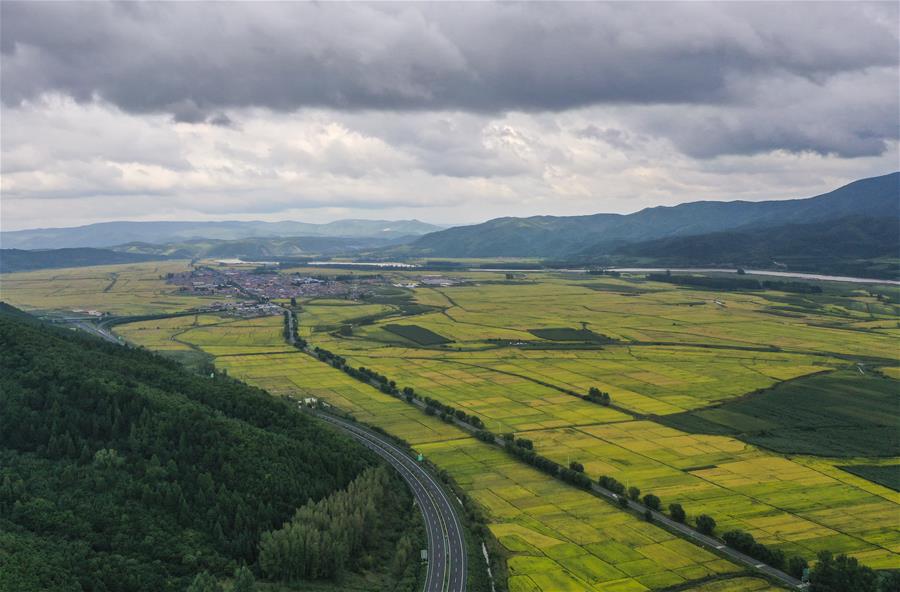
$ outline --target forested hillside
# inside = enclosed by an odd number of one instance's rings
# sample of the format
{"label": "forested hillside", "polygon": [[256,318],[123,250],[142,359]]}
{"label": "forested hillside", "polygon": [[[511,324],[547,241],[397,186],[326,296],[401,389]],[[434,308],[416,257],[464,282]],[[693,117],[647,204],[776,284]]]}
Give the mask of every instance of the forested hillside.
{"label": "forested hillside", "polygon": [[54,228],[41,228],[4,232],[0,233],[0,241],[8,248],[31,249],[51,249],[71,247],[110,247],[136,241],[156,244],[206,239],[233,240],[254,237],[337,237],[352,238],[375,237],[389,239],[437,231],[439,227],[416,220],[339,220],[320,224],[289,221],[272,222],[254,221],[127,221],[105,222],[76,227]]}
{"label": "forested hillside", "polygon": [[[206,570],[216,575],[231,574],[241,563],[255,568],[262,533],[280,528],[302,505],[321,500],[342,489],[377,462],[367,451],[258,389],[223,376],[199,376],[147,351],[114,345],[40,323],[13,308],[0,304],[0,590],[17,592],[69,590],[148,592],[184,590],[196,575]],[[368,537],[383,548],[397,542],[376,532]]]}
{"label": "forested hillside", "polygon": [[63,249],[39,250],[34,251],[15,249],[0,249],[0,273],[4,273],[68,267],[80,267],[96,265],[121,264],[166,259],[167,255],[119,252],[105,249],[83,248],[67,248]]}
{"label": "forested hillside", "polygon": [[900,219],[900,173],[895,173],[856,181],[825,194],[809,198],[753,202],[741,201],[708,201],[683,203],[677,206],[648,208],[631,214],[598,214],[583,216],[537,216],[526,218],[505,217],[470,226],[461,226],[427,234],[409,245],[392,248],[391,254],[440,257],[527,257],[567,258],[579,256],[587,250],[596,255],[611,254],[622,245],[660,239],[783,226],[790,224],[806,224],[838,220],[852,216],[890,220],[896,225]]}
{"label": "forested hillside", "polygon": [[615,250],[613,257],[605,257],[602,250],[588,249],[574,259],[587,263],[649,263],[660,266],[740,266],[770,268],[777,264],[794,271],[829,271],[833,273],[874,277],[896,278],[900,272],[896,264],[900,249],[900,219],[888,217],[878,218],[848,217],[832,221],[806,224],[793,224],[770,228],[750,229],[662,239],[622,246]]}

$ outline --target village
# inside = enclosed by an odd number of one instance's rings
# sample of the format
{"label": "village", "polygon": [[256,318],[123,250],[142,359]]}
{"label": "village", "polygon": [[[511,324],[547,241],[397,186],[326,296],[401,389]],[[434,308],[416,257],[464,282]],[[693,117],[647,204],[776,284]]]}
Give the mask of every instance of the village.
{"label": "village", "polygon": [[343,298],[356,300],[371,292],[375,286],[385,284],[380,275],[336,277],[280,273],[271,267],[217,269],[212,267],[200,266],[189,272],[170,274],[166,277],[167,283],[178,286],[180,293],[187,295],[232,298],[248,298],[263,301],[296,298]]}

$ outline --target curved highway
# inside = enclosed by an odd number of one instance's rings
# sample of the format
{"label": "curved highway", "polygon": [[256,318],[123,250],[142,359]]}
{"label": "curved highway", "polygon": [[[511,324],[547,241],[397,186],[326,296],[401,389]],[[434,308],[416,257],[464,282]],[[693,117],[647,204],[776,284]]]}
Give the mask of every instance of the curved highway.
{"label": "curved highway", "polygon": [[329,415],[318,413],[318,417],[338,427],[383,458],[395,468],[409,485],[421,509],[425,523],[428,542],[428,564],[423,592],[465,592],[466,587],[467,559],[463,535],[456,509],[443,489],[427,470],[407,453],[379,434]]}

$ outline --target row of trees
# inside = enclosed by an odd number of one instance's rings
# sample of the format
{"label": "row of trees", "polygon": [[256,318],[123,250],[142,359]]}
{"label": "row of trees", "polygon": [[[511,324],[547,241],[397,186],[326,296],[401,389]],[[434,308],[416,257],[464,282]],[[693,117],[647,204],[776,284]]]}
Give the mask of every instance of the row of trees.
{"label": "row of trees", "polygon": [[405,387],[401,390],[395,381],[369,368],[364,367],[354,368],[347,364],[346,358],[320,347],[314,347],[314,354],[321,360],[365,383],[374,385],[384,393],[392,396],[404,398],[407,402],[424,404],[426,414],[439,417],[446,422],[461,421],[478,430],[482,430],[485,426],[480,418],[430,397],[418,395],[412,387]]}
{"label": "row of trees", "polygon": [[346,569],[356,567],[365,553],[381,542],[378,531],[383,522],[386,503],[396,494],[396,486],[385,466],[366,470],[345,489],[337,492],[317,502],[310,502],[297,509],[292,519],[279,529],[263,533],[260,544],[259,564],[263,574],[272,579],[287,581],[335,578]]}
{"label": "row of trees", "polygon": [[[835,558],[830,552],[819,553],[819,561],[810,574],[810,591],[815,592],[844,592],[852,590],[856,592],[884,592],[900,590],[900,574],[893,572],[880,575],[867,567],[860,565],[856,559],[841,555]],[[787,557],[781,549],[774,549],[759,542],[749,533],[736,529],[724,533],[721,538],[730,547],[771,566],[785,571],[799,580],[808,568],[808,562],[801,556]],[[641,495],[640,488],[633,486],[627,488],[611,476],[601,476],[598,481],[602,487],[617,494],[620,504],[624,507],[628,506],[627,500],[641,501],[647,509],[645,516],[652,520],[651,510],[662,511],[662,501],[654,494]],[[717,525],[713,518],[705,514],[695,517],[695,527],[698,532],[712,536]],[[668,506],[669,516],[677,522],[686,523],[687,514],[681,504],[673,503]]]}
{"label": "row of trees", "polygon": [[[799,578],[807,566],[806,561],[799,557],[792,557],[789,562],[782,551],[770,548],[756,541],[752,535],[740,530],[733,530],[722,534],[722,540],[729,546],[778,569],[788,569],[790,573]],[[652,519],[652,511],[662,512],[663,504],[659,497],[651,493],[641,496],[641,490],[635,486],[627,487],[611,476],[602,476],[597,480],[600,486],[616,494],[622,506],[627,508],[629,500],[642,502],[647,509],[645,516],[648,520]],[[716,527],[716,521],[705,513],[695,518],[695,529],[705,535],[713,535]],[[688,515],[680,503],[671,503],[668,507],[668,513],[671,519],[680,523],[685,523]]]}
{"label": "row of trees", "polygon": [[[285,340],[289,342],[293,341],[293,344],[299,349],[305,349],[307,346],[307,341],[298,335],[298,322],[296,319],[296,311],[292,317],[290,311],[284,311],[284,328],[283,332]],[[291,298],[292,306],[295,306],[295,299]]]}
{"label": "row of trees", "polygon": [[818,560],[810,573],[810,592],[895,592],[900,589],[900,572],[896,571],[879,573],[859,563],[857,559],[843,554],[836,556],[827,551],[823,551],[818,554]]}
{"label": "row of trees", "polygon": [[611,401],[610,393],[602,391],[596,387],[591,387],[585,399],[592,402],[606,406],[610,406]]}

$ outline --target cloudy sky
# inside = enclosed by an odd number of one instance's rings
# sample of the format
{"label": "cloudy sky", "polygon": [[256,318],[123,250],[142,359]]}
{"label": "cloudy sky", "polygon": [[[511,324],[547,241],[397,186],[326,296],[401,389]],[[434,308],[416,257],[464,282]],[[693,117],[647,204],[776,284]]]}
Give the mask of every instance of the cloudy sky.
{"label": "cloudy sky", "polygon": [[439,224],[458,224],[507,215],[631,212],[649,206],[705,199],[770,199],[814,195],[862,177],[898,169],[898,3],[533,3],[511,4],[463,3],[22,3],[0,2],[2,36],[0,139],[2,146],[2,229],[61,226],[116,219],[291,219],[320,222],[343,218],[415,218]]}

